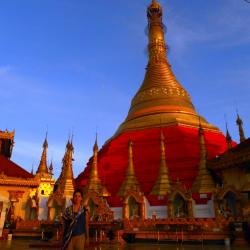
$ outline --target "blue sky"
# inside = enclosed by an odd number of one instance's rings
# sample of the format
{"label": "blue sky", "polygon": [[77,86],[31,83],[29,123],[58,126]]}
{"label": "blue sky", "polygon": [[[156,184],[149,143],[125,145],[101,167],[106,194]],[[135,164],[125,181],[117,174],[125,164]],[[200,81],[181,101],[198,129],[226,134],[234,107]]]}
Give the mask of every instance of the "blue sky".
{"label": "blue sky", "polygon": [[[61,170],[61,161],[69,134],[73,132],[75,150],[74,175],[77,176],[83,169],[92,153],[92,147],[97,129],[100,146],[113,135],[120,123],[125,119],[130,105],[130,101],[143,80],[147,58],[146,52],[147,38],[144,31],[147,24],[145,11],[150,0],[11,0],[0,0],[0,110],[1,114],[0,129],[16,130],[15,143],[12,159],[30,172],[33,163],[35,171],[39,163],[45,133],[48,127],[49,159],[53,159],[56,178]],[[238,141],[238,134],[235,122],[237,107],[242,117],[246,135],[250,137],[250,5],[243,0],[159,0],[164,9],[164,22],[167,27],[166,41],[170,49],[168,58],[176,77],[188,91],[198,112],[209,121],[224,131],[226,114],[229,129],[234,140]]]}

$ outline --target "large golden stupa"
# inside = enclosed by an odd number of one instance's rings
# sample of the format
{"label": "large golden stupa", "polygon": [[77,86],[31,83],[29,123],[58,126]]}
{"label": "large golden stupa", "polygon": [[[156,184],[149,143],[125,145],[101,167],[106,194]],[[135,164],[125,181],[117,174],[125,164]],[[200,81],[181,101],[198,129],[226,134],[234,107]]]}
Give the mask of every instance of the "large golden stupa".
{"label": "large golden stupa", "polygon": [[[111,195],[108,199],[110,207],[121,207],[122,202],[120,196],[130,189],[144,194],[150,206],[162,205],[167,198],[161,199],[156,198],[163,193],[171,193],[172,190],[164,191],[168,185],[180,184],[184,188],[191,188],[198,174],[202,155],[206,155],[207,158],[213,158],[227,149],[226,138],[218,128],[209,123],[197,113],[188,93],[177,80],[166,57],[167,47],[164,37],[164,31],[162,19],[163,12],[160,4],[155,0],[147,7],[148,29],[148,62],[144,79],[138,91],[132,100],[131,105],[126,119],[119,127],[115,134],[108,140],[98,153],[98,171],[101,181]],[[91,158],[85,170],[76,178],[76,185],[84,188],[90,175],[92,163]],[[207,183],[212,179],[200,175],[207,180],[199,180],[195,183]],[[208,193],[213,191],[208,188],[212,186],[208,183],[205,189]]]}

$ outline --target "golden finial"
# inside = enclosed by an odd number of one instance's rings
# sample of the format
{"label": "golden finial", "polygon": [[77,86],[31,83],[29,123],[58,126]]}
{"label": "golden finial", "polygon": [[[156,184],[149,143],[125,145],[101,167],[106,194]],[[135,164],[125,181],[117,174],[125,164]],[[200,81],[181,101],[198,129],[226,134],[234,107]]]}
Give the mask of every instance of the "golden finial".
{"label": "golden finial", "polygon": [[65,166],[65,178],[69,179],[73,179],[72,160],[73,162],[73,146],[72,142],[68,141],[66,153]]}
{"label": "golden finial", "polygon": [[62,169],[59,177],[56,183],[64,196],[67,197],[72,197],[73,191],[74,193],[74,189],[73,178],[74,180],[73,173],[73,167],[72,163],[73,159],[73,144],[71,139],[69,138],[67,142],[66,147],[65,153],[62,162]]}
{"label": "golden finial", "polygon": [[128,145],[128,165],[125,178],[120,189],[118,193],[119,196],[125,196],[126,192],[130,190],[139,191],[140,191],[139,184],[135,175],[135,172],[133,162],[133,144],[131,140],[129,140]]}
{"label": "golden finial", "polygon": [[168,168],[166,163],[165,146],[165,140],[164,136],[163,131],[161,131],[160,138],[160,147],[161,151],[160,160],[160,165],[158,178],[152,190],[151,194],[160,196],[167,195],[170,191],[170,184]]}
{"label": "golden finial", "polygon": [[110,193],[109,193],[104,185],[102,185],[101,180],[99,177],[98,170],[98,149],[97,136],[97,132],[95,142],[93,148],[93,155],[92,166],[90,171],[90,175],[86,189],[88,191],[93,191],[97,193],[98,195],[103,197],[110,196]]}
{"label": "golden finial", "polygon": [[34,167],[32,162],[32,167],[31,172],[32,176],[34,173]]}
{"label": "golden finial", "polygon": [[98,147],[97,138],[97,134],[96,132],[96,136],[95,143],[93,149],[94,154],[96,152],[98,152]]}
{"label": "golden finial", "polygon": [[246,138],[245,138],[243,126],[243,122],[239,115],[238,110],[237,113],[237,118],[236,123],[238,126],[239,130],[240,142],[244,142]]}
{"label": "golden finial", "polygon": [[36,173],[39,174],[46,174],[48,173],[47,160],[47,152],[48,144],[47,137],[47,133],[46,131],[46,135],[43,145],[43,150],[41,158],[40,163],[39,165]]}
{"label": "golden finial", "polygon": [[134,170],[133,159],[133,144],[131,140],[129,142],[128,157],[129,161],[127,174],[132,176],[133,175],[135,174]]}
{"label": "golden finial", "polygon": [[49,167],[49,173],[52,177],[53,175],[53,168],[52,159]]}
{"label": "golden finial", "polygon": [[98,169],[97,162],[98,164],[98,149],[97,136],[96,134],[95,144],[94,142],[93,151],[93,161],[91,171],[91,179],[98,179],[98,183],[99,182]]}
{"label": "golden finial", "polygon": [[204,130],[203,130],[199,117],[199,131],[200,151],[200,161],[199,165],[198,174],[195,181],[194,182],[192,188],[192,192],[195,193],[212,193],[214,189],[215,185],[211,175],[207,168],[207,153],[206,148],[204,134]]}
{"label": "golden finial", "polygon": [[227,121],[226,123],[226,140],[229,151],[232,147],[232,139],[228,129]]}

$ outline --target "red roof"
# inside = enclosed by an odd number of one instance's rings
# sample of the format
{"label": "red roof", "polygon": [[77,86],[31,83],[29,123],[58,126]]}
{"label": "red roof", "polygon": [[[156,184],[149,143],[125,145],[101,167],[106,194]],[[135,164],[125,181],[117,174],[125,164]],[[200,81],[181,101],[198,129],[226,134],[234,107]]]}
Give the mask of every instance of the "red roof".
{"label": "red roof", "polygon": [[[146,129],[122,133],[117,137],[111,140],[103,146],[98,155],[98,171],[103,183],[111,194],[109,201],[110,206],[121,206],[120,199],[117,198],[117,194],[121,185],[124,180],[128,162],[128,142],[131,138],[133,142],[133,155],[135,171],[138,180],[142,191],[148,198],[151,205],[159,205],[167,202],[152,198],[149,196],[153,186],[157,180],[160,163],[160,134],[162,129],[165,139],[166,161],[169,169],[170,179],[173,181],[179,180],[186,188],[190,188],[198,172],[198,165],[200,158],[200,148],[198,132],[198,128],[180,126]],[[227,146],[225,136],[220,132],[205,129],[204,133],[208,157],[210,159],[222,153],[227,150]],[[89,175],[92,158],[88,163],[86,168],[76,179],[76,185],[80,187],[84,186]]]}
{"label": "red roof", "polygon": [[8,159],[2,155],[0,155],[0,174],[4,173],[4,175],[11,177],[28,178],[33,178],[34,176],[32,174],[25,170],[21,167],[12,161]]}

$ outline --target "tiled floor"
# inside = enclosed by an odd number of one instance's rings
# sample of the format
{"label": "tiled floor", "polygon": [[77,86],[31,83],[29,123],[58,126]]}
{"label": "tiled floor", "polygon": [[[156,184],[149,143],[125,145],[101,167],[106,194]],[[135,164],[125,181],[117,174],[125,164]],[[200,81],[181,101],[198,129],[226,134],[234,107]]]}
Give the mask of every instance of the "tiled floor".
{"label": "tiled floor", "polygon": [[[230,250],[228,249],[235,250],[249,250],[250,246],[233,246],[230,248],[225,248],[225,246],[213,245],[205,245],[202,249],[202,245],[179,245],[173,244],[169,245],[152,243],[144,244],[126,244],[122,246],[120,245],[113,245],[105,244],[86,248],[89,250],[226,250],[224,249]],[[39,247],[34,248],[30,247],[31,245],[38,244],[42,244],[44,243],[39,241],[25,240],[14,240],[10,241],[0,241],[0,250],[28,250],[26,249],[37,250],[58,249],[60,248],[43,248]]]}

